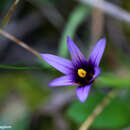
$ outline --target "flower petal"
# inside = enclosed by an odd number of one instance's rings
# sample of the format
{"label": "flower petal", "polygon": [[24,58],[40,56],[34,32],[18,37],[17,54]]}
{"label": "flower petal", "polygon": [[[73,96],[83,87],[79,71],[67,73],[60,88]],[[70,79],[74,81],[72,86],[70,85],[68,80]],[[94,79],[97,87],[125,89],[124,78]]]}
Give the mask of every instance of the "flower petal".
{"label": "flower petal", "polygon": [[56,79],[52,81],[52,82],[48,85],[52,87],[59,86],[70,86],[79,85],[75,83],[72,81],[72,79],[71,75],[66,75],[68,76],[63,76]]}
{"label": "flower petal", "polygon": [[77,87],[76,92],[76,96],[77,94],[78,98],[81,102],[85,102],[86,98],[87,99],[90,89],[91,85],[85,85],[87,86],[83,86]]}
{"label": "flower petal", "polygon": [[85,57],[83,55],[79,49],[71,39],[68,35],[67,39],[67,43],[70,54],[73,62],[76,63],[79,61],[87,61]]}
{"label": "flower petal", "polygon": [[65,74],[69,74],[73,68],[73,66],[72,62],[68,60],[54,55],[48,54],[40,54],[40,57],[41,55],[43,59],[49,64],[61,72]]}
{"label": "flower petal", "polygon": [[91,84],[101,73],[101,69],[99,67],[95,67],[94,69],[95,73],[93,77],[90,81]]}
{"label": "flower petal", "polygon": [[94,70],[95,70],[94,79],[98,77],[101,73],[101,71],[99,67],[95,67]]}
{"label": "flower petal", "polygon": [[98,41],[98,42],[93,49],[91,55],[90,54],[90,59],[89,59],[95,66],[99,66],[100,61],[102,57],[106,44],[106,40],[107,39],[103,38],[102,39]]}

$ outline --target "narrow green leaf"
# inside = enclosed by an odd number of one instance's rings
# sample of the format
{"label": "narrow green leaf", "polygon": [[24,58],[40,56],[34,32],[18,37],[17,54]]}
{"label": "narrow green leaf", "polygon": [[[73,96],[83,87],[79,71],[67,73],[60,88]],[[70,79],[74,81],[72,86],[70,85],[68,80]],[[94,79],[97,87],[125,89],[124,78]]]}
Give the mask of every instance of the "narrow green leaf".
{"label": "narrow green leaf", "polygon": [[[53,3],[60,2],[59,0],[40,0],[41,4],[49,3]],[[62,1],[64,0],[60,0]]]}
{"label": "narrow green leaf", "polygon": [[91,8],[88,6],[84,5],[80,5],[74,9],[70,15],[68,19],[68,21],[66,25],[65,29],[60,40],[60,43],[58,52],[59,56],[66,57],[68,52],[67,50],[66,39],[66,38],[68,35],[71,36],[72,39],[75,33],[77,28],[84,19],[88,16],[91,11]]}
{"label": "narrow green leaf", "polygon": [[0,65],[0,69],[4,69],[17,70],[36,70],[43,69],[40,67],[35,67],[37,66],[32,67],[18,66],[14,66],[4,65]]}
{"label": "narrow green leaf", "polygon": [[126,77],[120,77],[116,75],[110,74],[112,75],[108,74],[110,75],[103,75],[98,78],[97,77],[96,84],[98,87],[115,87],[119,88],[130,87],[130,76]]}

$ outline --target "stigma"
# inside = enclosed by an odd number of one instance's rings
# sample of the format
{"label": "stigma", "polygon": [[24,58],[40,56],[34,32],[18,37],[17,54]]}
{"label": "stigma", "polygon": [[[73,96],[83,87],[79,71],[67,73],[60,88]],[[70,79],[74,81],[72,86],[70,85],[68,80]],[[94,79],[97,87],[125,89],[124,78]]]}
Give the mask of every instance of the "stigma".
{"label": "stigma", "polygon": [[78,76],[82,78],[85,78],[87,74],[87,70],[86,72],[85,70],[81,68],[79,69],[78,70]]}

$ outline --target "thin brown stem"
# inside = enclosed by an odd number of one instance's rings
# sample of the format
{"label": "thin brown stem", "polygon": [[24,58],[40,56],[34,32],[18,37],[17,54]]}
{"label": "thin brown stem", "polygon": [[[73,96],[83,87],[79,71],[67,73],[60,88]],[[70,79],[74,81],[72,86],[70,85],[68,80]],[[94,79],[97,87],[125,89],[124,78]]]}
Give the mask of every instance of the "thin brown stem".
{"label": "thin brown stem", "polygon": [[15,1],[12,5],[7,14],[3,19],[2,24],[3,27],[7,24],[13,13],[16,7],[20,0],[15,0]]}
{"label": "thin brown stem", "polygon": [[35,55],[39,57],[40,55],[40,53],[29,46],[23,42],[19,40],[10,34],[6,32],[1,29],[0,30],[0,34],[11,40],[17,44],[24,48]]}
{"label": "thin brown stem", "polygon": [[92,24],[91,29],[91,33],[92,45],[96,43],[98,39],[102,36],[104,27],[104,12],[96,8],[93,8],[92,13],[92,21],[91,26]]}
{"label": "thin brown stem", "polygon": [[112,90],[114,91],[110,91],[112,92],[108,93],[108,96],[103,99],[100,104],[98,104],[92,113],[81,126],[79,129],[80,130],[88,130],[88,129],[91,125],[95,119],[104,109],[110,102],[112,97],[113,99],[116,95],[116,91]]}
{"label": "thin brown stem", "polygon": [[104,12],[96,8],[93,8],[92,11],[92,15],[91,30],[91,38],[90,51],[91,51],[94,46],[94,45],[99,39],[102,35],[103,34],[104,24]]}

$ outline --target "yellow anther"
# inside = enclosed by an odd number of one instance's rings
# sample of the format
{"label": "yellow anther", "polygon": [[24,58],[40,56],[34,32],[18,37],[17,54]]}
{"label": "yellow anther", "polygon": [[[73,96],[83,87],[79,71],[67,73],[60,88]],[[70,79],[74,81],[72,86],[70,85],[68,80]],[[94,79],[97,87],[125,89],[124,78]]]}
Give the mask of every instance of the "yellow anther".
{"label": "yellow anther", "polygon": [[87,72],[83,69],[78,69],[78,73],[79,77],[83,78],[86,77]]}

